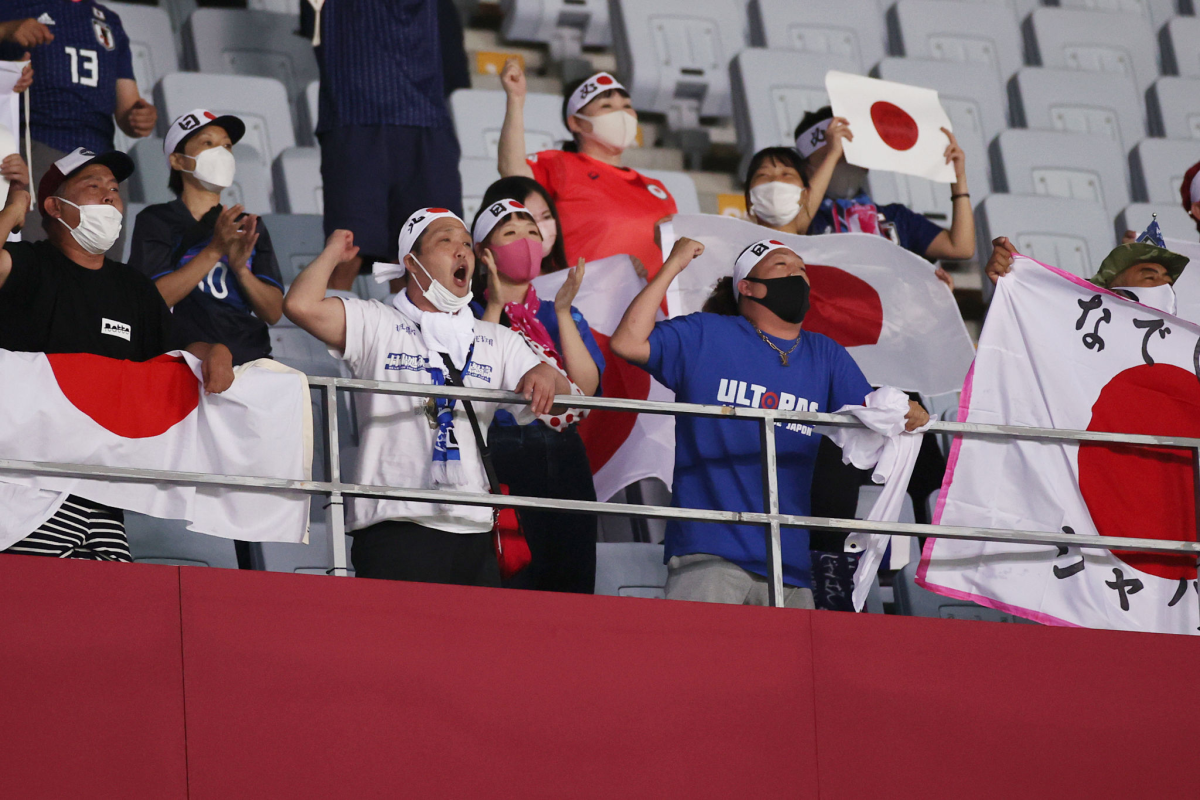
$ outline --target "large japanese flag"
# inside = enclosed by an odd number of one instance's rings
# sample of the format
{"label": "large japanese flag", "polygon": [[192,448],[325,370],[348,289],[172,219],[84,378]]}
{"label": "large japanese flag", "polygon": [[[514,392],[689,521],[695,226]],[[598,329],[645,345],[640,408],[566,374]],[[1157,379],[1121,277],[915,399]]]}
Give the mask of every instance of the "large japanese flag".
{"label": "large japanese flag", "polygon": [[[1200,437],[1200,390],[1195,353],[1200,352],[1200,327],[1120,297],[1069,274],[1017,256],[1012,273],[999,281],[980,340],[977,359],[963,392],[960,422]],[[1078,534],[1196,541],[1195,477],[1190,450],[960,437],[952,450],[934,523]],[[925,588],[1050,624],[1195,634],[1199,620],[1195,558],[1079,548],[929,539],[916,578]]]}
{"label": "large japanese flag", "polygon": [[[605,502],[623,488],[643,478],[658,478],[671,487],[674,459],[674,420],[671,416],[595,410],[579,426],[587,449],[598,499]],[[574,304],[587,320],[605,358],[606,365],[601,384],[603,396],[673,402],[674,394],[656,381],[645,371],[613,355],[609,347],[609,340],[628,307],[645,283],[637,274],[627,256],[614,256],[586,264],[583,282]],[[551,302],[567,276],[566,270],[538,277],[533,283],[544,302]]]}
{"label": "large japanese flag", "polygon": [[951,183],[955,180],[954,166],[945,162],[944,152],[949,142],[941,127],[952,130],[952,125],[934,90],[830,70],[826,76],[826,87],[834,114],[848,119],[854,138],[843,145],[847,162],[869,169],[879,169],[913,175],[938,182]]}
{"label": "large japanese flag", "polygon": [[[5,459],[303,480],[310,477],[312,450],[311,404],[305,375],[265,359],[237,368],[234,384],[222,394],[205,394],[200,384],[199,362],[189,354],[169,354],[141,364],[86,354],[51,355],[0,351],[0,453]],[[249,541],[301,542],[306,538],[308,514],[307,494],[28,475],[0,471],[0,550],[23,538],[55,512],[68,492],[111,506],[162,518],[186,520],[193,531]]]}
{"label": "large japanese flag", "polygon": [[[775,238],[794,249],[805,260],[811,284],[811,305],[803,328],[827,335],[846,347],[870,383],[936,395],[959,390],[975,352],[951,291],[936,278],[931,264],[880,236],[864,234],[805,236],[774,233]],[[746,221],[714,215],[676,215],[665,236],[688,237],[704,243],[706,250],[678,276],[668,296],[671,317],[699,311],[719,278],[731,275],[736,258],[745,247],[765,237],[763,228]]]}

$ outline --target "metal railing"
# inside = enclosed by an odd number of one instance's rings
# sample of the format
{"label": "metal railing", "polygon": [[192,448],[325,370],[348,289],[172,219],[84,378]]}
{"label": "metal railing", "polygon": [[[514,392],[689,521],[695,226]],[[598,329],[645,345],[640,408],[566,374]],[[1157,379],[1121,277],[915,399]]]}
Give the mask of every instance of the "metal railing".
{"label": "metal railing", "polygon": [[[687,415],[758,421],[763,455],[764,512],[741,512],[593,501],[565,500],[505,495],[504,506],[650,518],[762,525],[766,541],[769,603],[783,607],[781,529],[785,526],[827,531],[864,532],[1001,542],[1164,553],[1200,557],[1200,542],[1097,536],[1048,532],[891,522],[878,522],[780,514],[775,423],[802,423],[841,427],[865,427],[853,415],[599,397],[559,397],[563,404],[575,408],[672,415]],[[480,506],[496,505],[496,497],[490,494],[344,483],[341,478],[337,401],[338,389],[424,397],[442,397],[508,404],[528,404],[521,395],[495,390],[324,377],[308,377],[309,386],[320,389],[324,407],[327,481],[277,479],[0,459],[0,471],[76,477],[109,478],[140,482],[191,484],[297,492],[329,496],[328,515],[335,575],[349,575],[345,538],[344,500],[346,496]],[[1193,464],[1200,482],[1200,439],[1195,438],[936,421],[929,426],[930,432],[1045,441],[1068,441],[1183,448],[1193,450]]]}

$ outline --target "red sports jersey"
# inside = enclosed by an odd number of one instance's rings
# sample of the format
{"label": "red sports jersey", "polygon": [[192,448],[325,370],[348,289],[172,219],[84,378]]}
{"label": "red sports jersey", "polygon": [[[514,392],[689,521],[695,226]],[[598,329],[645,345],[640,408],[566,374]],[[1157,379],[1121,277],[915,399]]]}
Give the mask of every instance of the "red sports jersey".
{"label": "red sports jersey", "polygon": [[644,176],[632,169],[614,167],[583,154],[547,149],[528,158],[535,179],[553,196],[560,216],[568,265],[573,266],[580,257],[590,261],[626,253],[640,259],[652,277],[662,265],[661,249],[654,242],[654,224],[663,217],[677,213],[675,201],[661,182]]}

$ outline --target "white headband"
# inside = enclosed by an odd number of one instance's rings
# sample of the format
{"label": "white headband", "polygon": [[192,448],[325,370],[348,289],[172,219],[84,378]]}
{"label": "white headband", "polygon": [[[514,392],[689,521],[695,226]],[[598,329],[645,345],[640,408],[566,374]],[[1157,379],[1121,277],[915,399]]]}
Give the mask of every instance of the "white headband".
{"label": "white headband", "polygon": [[827,118],[800,133],[796,139],[796,148],[802,157],[807,159],[813,152],[826,144],[826,138],[825,133],[833,118]]}
{"label": "white headband", "polygon": [[492,204],[480,212],[475,222],[473,233],[473,242],[477,245],[484,241],[500,221],[510,214],[517,212],[529,213],[527,208],[521,203],[511,199],[504,199]]}
{"label": "white headband", "polygon": [[573,116],[596,96],[605,91],[616,89],[627,91],[623,85],[607,72],[601,72],[589,78],[574,91],[568,100],[566,109],[567,117]]}
{"label": "white headband", "polygon": [[738,285],[740,281],[745,279],[755,266],[770,252],[777,249],[785,249],[800,257],[791,247],[777,240],[771,239],[764,239],[750,245],[742,251],[735,262],[733,277],[733,292],[735,300],[739,298]]}
{"label": "white headband", "polygon": [[398,238],[398,252],[399,264],[375,263],[372,270],[373,277],[379,284],[394,278],[402,277],[406,271],[403,262],[404,256],[411,252],[416,241],[428,226],[434,221],[441,218],[453,218],[466,226],[456,214],[446,208],[422,208],[412,214],[405,223]]}
{"label": "white headband", "polygon": [[1190,199],[1193,204],[1200,202],[1200,172],[1199,170],[1193,178],[1189,190]]}

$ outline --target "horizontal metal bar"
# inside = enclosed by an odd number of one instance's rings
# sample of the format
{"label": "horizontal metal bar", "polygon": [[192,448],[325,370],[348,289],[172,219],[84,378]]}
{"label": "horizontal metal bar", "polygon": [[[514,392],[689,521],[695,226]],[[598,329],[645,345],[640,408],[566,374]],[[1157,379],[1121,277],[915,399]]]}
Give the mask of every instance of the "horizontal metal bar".
{"label": "horizontal metal bar", "polygon": [[[588,501],[564,500],[505,495],[502,505],[523,508],[537,508],[569,512],[732,523],[766,526],[774,520],[783,526],[822,530],[871,532],[1017,543],[1199,555],[1200,542],[1188,542],[1094,536],[905,523],[889,523],[749,512],[734,512]],[[495,495],[448,491],[437,489],[411,489],[368,485],[239,476],[217,476],[198,473],[7,460],[0,460],[0,471],[77,477],[115,479],[154,483],[200,484],[247,490],[257,489],[291,491],[312,494],[339,492],[343,495],[460,505],[495,506]]]}
{"label": "horizontal metal bar", "polygon": [[[557,403],[577,408],[623,411],[643,413],[760,420],[770,415],[778,422],[841,427],[865,427],[858,419],[848,414],[770,409],[600,397],[572,396],[557,396]],[[1074,441],[1188,448],[1200,448],[1200,438],[986,424],[938,421],[930,424],[929,432],[1041,440]],[[436,396],[517,405],[529,403],[522,395],[497,390],[327,377],[308,377],[309,383],[315,386],[333,385],[343,389],[422,397]]]}

